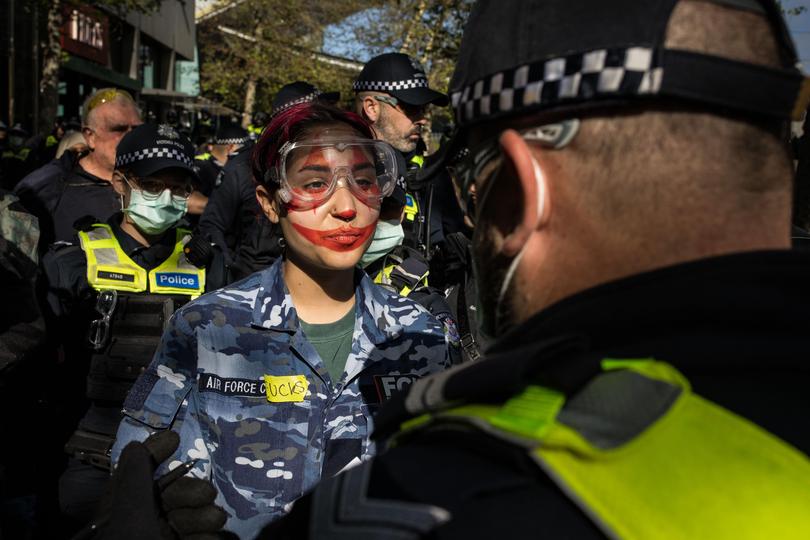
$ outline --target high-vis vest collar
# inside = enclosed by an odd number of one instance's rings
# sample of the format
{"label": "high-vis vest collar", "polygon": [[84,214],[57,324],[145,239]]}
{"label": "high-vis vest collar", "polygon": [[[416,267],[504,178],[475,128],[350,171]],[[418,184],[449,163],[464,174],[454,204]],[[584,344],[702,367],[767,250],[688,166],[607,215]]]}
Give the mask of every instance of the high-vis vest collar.
{"label": "high-vis vest collar", "polygon": [[473,425],[494,436],[525,447],[534,460],[561,489],[609,538],[636,539],[716,539],[807,538],[810,524],[810,458],[748,420],[694,394],[685,378],[669,364],[648,360],[604,361],[604,372],[592,379],[580,392],[568,398],[552,389],[531,385],[501,406],[467,405],[412,420],[403,425],[403,434],[421,428],[441,429],[443,425],[463,423]]}
{"label": "high-vis vest collar", "polygon": [[81,246],[87,257],[87,281],[95,290],[113,290],[137,293],[148,291],[155,294],[189,295],[194,298],[203,293],[205,288],[205,270],[197,268],[186,259],[183,248],[190,238],[190,231],[182,229],[176,229],[176,245],[171,255],[158,267],[148,271],[137,265],[122,249],[108,224],[94,224],[90,231],[79,231]]}

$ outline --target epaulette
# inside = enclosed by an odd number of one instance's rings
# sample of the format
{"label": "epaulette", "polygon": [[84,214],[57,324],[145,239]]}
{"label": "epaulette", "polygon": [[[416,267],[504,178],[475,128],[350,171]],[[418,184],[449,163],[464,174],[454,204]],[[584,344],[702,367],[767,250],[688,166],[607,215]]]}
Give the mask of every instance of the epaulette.
{"label": "epaulette", "polygon": [[74,230],[78,232],[88,232],[92,229],[94,224],[99,223],[99,220],[95,217],[91,215],[86,215],[81,217],[74,221],[73,226]]}
{"label": "epaulette", "polygon": [[451,514],[441,507],[405,501],[371,498],[367,495],[373,462],[366,462],[339,475],[323,481],[313,493],[309,527],[309,538],[323,540],[416,540],[450,520]]}

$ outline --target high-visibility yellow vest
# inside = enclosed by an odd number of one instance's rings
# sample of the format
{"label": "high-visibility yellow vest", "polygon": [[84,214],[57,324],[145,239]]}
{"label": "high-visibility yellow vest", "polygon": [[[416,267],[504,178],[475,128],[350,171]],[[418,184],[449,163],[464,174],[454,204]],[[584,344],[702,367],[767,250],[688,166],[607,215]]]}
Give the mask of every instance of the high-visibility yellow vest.
{"label": "high-visibility yellow vest", "polygon": [[87,281],[96,290],[114,290],[135,293],[149,292],[155,294],[190,295],[193,299],[203,293],[205,288],[205,269],[197,268],[187,260],[183,248],[192,235],[188,230],[176,229],[176,244],[173,252],[160,266],[148,271],[139,266],[123,251],[108,224],[94,224],[90,231],[80,231],[79,235],[81,246],[87,256]]}
{"label": "high-visibility yellow vest", "polygon": [[206,152],[205,153],[199,154],[194,157],[195,160],[200,160],[202,161],[207,160],[211,157],[211,153]]}
{"label": "high-visibility yellow vest", "polygon": [[568,398],[559,392],[540,386],[530,386],[501,406],[467,405],[411,420],[403,425],[403,433],[425,427],[440,428],[443,422],[471,424],[495,436],[525,447],[533,459],[575,504],[610,538],[635,539],[810,539],[810,458],[757,425],[693,393],[687,380],[670,365],[652,360],[603,361],[603,373],[591,380],[580,392]]}

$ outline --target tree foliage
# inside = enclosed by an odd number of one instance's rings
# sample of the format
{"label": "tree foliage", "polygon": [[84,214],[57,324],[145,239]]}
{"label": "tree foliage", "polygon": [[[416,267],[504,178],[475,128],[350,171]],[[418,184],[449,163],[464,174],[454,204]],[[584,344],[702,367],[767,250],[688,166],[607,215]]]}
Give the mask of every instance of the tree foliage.
{"label": "tree foliage", "polygon": [[297,80],[307,80],[325,91],[339,90],[346,103],[353,97],[351,86],[359,71],[340,67],[314,57],[312,51],[322,51],[326,26],[332,29],[330,36],[345,55],[362,61],[383,52],[400,51],[417,58],[427,70],[431,87],[446,91],[457,54],[463,27],[473,0],[350,0],[319,2],[308,0],[245,0],[238,4],[230,0],[220,0],[213,9],[233,6],[225,12],[198,24],[198,39],[201,58],[201,85],[203,94],[242,111],[249,80],[256,79],[255,110],[269,110],[273,95],[285,84]]}
{"label": "tree foliage", "polygon": [[[227,0],[221,0],[212,9],[231,7],[219,15],[198,23],[198,45],[200,53],[201,87],[203,94],[237,110],[252,109],[269,111],[273,96],[283,85],[296,80],[304,80],[316,85],[323,91],[339,90],[344,98],[350,94],[352,82],[358,71],[331,64],[315,54],[321,50],[325,26],[339,22],[352,13],[374,4],[370,0],[343,0],[339,2],[318,2],[310,0],[248,0],[238,3]],[[251,83],[255,85],[255,106],[245,107],[245,95]]]}

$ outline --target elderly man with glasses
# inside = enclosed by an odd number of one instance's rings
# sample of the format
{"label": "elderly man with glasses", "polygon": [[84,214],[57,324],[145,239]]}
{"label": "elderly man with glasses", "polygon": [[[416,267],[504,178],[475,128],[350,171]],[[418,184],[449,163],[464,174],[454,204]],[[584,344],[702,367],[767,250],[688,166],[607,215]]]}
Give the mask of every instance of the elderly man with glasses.
{"label": "elderly man with glasses", "polygon": [[[177,225],[186,213],[194,177],[192,144],[171,126],[145,124],[125,133],[117,147],[110,181],[120,211],[105,222],[88,223],[78,233],[79,243],[48,251],[43,261],[48,297],[49,332],[60,342],[66,360],[59,375],[64,392],[65,418],[60,424],[72,429],[79,418],[78,427],[64,446],[71,460],[60,481],[60,503],[64,513],[78,522],[85,521],[101,495],[109,470],[109,454],[120,419],[122,403],[131,385],[151,360],[165,325],[176,308],[210,288],[222,285],[224,269],[221,256],[215,251],[207,267],[198,268],[188,259],[197,260],[188,253],[190,232]],[[76,389],[87,387],[87,396],[76,396]]]}
{"label": "elderly man with glasses", "polygon": [[133,98],[128,92],[114,88],[104,88],[93,93],[86,99],[82,109],[82,132],[88,147],[84,152],[66,152],[59,158],[32,172],[15,187],[14,192],[26,207],[39,218],[42,232],[40,247],[43,252],[54,241],[70,242],[75,235],[74,222],[85,216],[91,216],[99,220],[106,220],[119,209],[118,197],[111,183],[114,166],[116,146],[124,135],[133,128],[141,124],[140,112]]}

